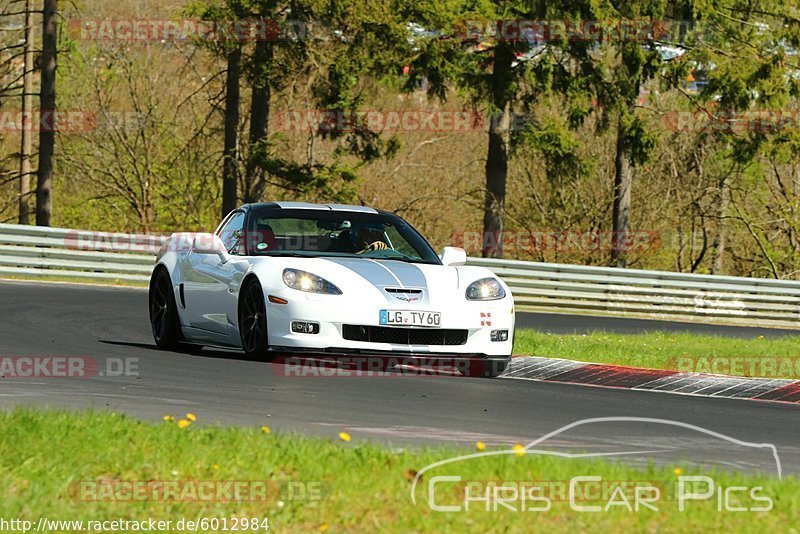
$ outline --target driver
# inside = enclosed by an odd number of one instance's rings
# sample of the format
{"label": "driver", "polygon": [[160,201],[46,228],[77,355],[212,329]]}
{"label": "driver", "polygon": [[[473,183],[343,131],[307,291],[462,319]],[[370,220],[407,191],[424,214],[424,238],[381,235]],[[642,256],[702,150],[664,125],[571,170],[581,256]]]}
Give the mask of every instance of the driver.
{"label": "driver", "polygon": [[388,249],[388,246],[384,240],[384,232],[382,227],[373,225],[366,225],[359,229],[356,236],[356,254],[362,254],[371,251],[384,250]]}

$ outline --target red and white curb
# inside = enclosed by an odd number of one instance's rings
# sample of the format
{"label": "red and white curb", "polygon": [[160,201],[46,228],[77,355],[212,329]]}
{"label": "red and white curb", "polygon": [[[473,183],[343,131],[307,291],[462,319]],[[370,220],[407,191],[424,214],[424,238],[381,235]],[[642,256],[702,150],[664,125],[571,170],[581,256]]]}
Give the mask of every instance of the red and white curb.
{"label": "red and white curb", "polygon": [[501,378],[518,379],[609,387],[645,391],[652,391],[705,397],[743,399],[800,404],[800,381],[791,379],[754,378],[638,368],[621,366],[580,362],[569,360],[538,357],[514,357]]}

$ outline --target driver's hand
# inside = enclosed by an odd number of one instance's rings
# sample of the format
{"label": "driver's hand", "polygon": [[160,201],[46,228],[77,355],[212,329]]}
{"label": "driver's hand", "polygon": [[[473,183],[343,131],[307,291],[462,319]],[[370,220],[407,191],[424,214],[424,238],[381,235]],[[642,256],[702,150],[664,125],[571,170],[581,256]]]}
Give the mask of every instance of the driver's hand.
{"label": "driver's hand", "polygon": [[388,249],[388,245],[382,241],[375,241],[367,246],[366,248],[358,253],[359,254],[371,251],[385,250]]}

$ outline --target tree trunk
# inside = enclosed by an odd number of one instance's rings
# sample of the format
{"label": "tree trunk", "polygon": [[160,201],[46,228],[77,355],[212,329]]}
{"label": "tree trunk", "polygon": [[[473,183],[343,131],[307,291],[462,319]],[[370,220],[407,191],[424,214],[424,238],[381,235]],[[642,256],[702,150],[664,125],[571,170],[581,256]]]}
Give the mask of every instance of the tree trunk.
{"label": "tree trunk", "polygon": [[504,213],[508,167],[508,154],[511,124],[509,94],[509,87],[511,76],[511,67],[514,56],[512,50],[500,43],[495,49],[492,73],[492,101],[494,108],[500,112],[499,116],[490,118],[487,158],[485,167],[486,185],[484,212],[482,256],[487,257],[503,258]]}
{"label": "tree trunk", "polygon": [[39,138],[39,163],[36,196],[36,225],[41,226],[50,226],[52,211],[51,191],[54,172],[53,162],[55,143],[55,131],[56,125],[54,115],[56,108],[56,85],[58,0],[44,0],[43,21],[43,41],[41,57],[41,74],[40,109],[43,116],[50,116],[51,120],[45,121],[47,126],[40,127]]}
{"label": "tree trunk", "polygon": [[[30,224],[30,205],[29,201],[31,173],[31,160],[33,129],[33,121],[23,127],[21,134],[19,192],[18,212],[18,223],[22,225]],[[23,117],[31,115],[33,108],[33,98],[34,40],[33,16],[31,0],[26,0],[25,7],[25,32],[24,37],[25,47],[24,60],[22,109]]]}
{"label": "tree trunk", "polygon": [[618,133],[617,137],[613,197],[613,219],[611,255],[612,265],[624,269],[627,265],[627,255],[629,244],[631,191],[633,172],[630,156],[630,150],[627,143],[621,115],[618,121]]}
{"label": "tree trunk", "polygon": [[718,194],[716,214],[717,221],[716,228],[716,234],[712,243],[712,257],[711,274],[715,275],[719,275],[723,273],[724,263],[723,263],[726,246],[726,235],[725,228],[726,226],[724,217],[728,207],[730,194],[726,176],[721,181],[718,188]]}
{"label": "tree trunk", "polygon": [[265,40],[259,40],[256,44],[254,59],[255,69],[253,81],[249,139],[250,145],[250,154],[248,158],[245,180],[244,195],[245,203],[261,201],[266,189],[264,170],[258,165],[254,156],[260,152],[259,147],[267,138],[269,124],[271,89],[269,78],[272,67],[273,52],[272,44]]}
{"label": "tree trunk", "polygon": [[240,115],[240,84],[242,50],[238,45],[227,57],[227,69],[225,111],[225,136],[224,145],[222,216],[223,218],[237,207],[238,161],[238,130]]}

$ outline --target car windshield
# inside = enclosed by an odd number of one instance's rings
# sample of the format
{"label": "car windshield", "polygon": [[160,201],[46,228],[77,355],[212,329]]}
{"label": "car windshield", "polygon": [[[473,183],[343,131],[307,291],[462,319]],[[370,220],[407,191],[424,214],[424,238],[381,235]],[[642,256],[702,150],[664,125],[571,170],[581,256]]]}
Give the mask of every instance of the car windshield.
{"label": "car windshield", "polygon": [[320,210],[297,210],[266,208],[253,210],[249,222],[248,234],[250,254],[261,256],[341,257],[366,258],[377,260],[396,260],[414,263],[441,264],[438,256],[423,237],[400,217],[388,214],[378,213]]}

